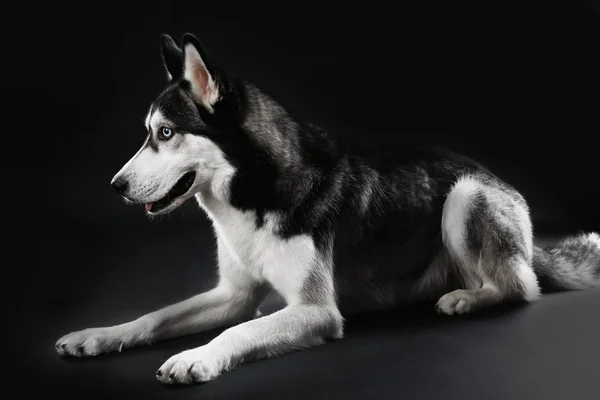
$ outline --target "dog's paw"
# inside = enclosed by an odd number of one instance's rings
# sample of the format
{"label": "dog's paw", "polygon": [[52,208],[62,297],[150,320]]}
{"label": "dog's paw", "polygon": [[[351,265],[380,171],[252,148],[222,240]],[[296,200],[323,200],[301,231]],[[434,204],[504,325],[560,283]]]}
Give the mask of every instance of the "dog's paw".
{"label": "dog's paw", "polygon": [[439,299],[436,305],[436,308],[439,313],[450,315],[457,314],[465,314],[471,312],[476,301],[474,295],[465,290],[456,290],[446,294]]}
{"label": "dog's paw", "polygon": [[189,384],[205,382],[216,378],[223,371],[223,366],[215,355],[211,355],[206,346],[196,348],[182,352],[173,356],[164,363],[156,372],[156,376],[159,381],[166,384]]}
{"label": "dog's paw", "polygon": [[119,337],[118,332],[114,332],[114,328],[90,328],[84,330],[71,333],[64,336],[57,341],[55,345],[56,350],[60,355],[81,357],[90,356],[96,356],[105,353],[117,351],[122,351],[125,342]]}

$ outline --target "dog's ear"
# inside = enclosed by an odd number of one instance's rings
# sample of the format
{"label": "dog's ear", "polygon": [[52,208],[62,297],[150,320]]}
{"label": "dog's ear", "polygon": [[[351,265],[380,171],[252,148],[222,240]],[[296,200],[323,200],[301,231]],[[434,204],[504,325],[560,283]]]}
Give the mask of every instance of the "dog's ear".
{"label": "dog's ear", "polygon": [[219,85],[220,81],[216,75],[216,69],[209,58],[207,53],[197,38],[193,35],[188,33],[183,36],[182,42],[184,57],[184,72],[183,76],[191,85],[191,92],[196,101],[200,103],[210,112],[214,112],[213,106],[220,99],[221,95]]}
{"label": "dog's ear", "polygon": [[169,35],[163,34],[161,37],[161,55],[163,60],[163,64],[169,81],[183,77],[183,52]]}

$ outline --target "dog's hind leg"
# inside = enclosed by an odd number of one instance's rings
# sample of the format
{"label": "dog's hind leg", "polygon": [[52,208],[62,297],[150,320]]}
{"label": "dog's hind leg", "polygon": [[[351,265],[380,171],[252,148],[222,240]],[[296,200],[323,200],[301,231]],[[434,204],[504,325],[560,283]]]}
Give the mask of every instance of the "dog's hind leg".
{"label": "dog's hind leg", "polygon": [[55,345],[57,352],[62,355],[81,356],[94,356],[105,353],[118,351],[171,338],[238,324],[252,319],[258,315],[258,307],[268,292],[266,288],[258,284],[244,273],[244,268],[229,255],[224,246],[218,245],[220,283],[213,289],[180,302],[155,311],[129,322],[113,326],[86,329],[68,334],[59,339]]}
{"label": "dog's hind leg", "polygon": [[533,247],[532,231],[528,208],[524,200],[517,192],[491,179],[473,176],[466,176],[459,178],[449,193],[444,206],[442,222],[442,235],[444,244],[458,269],[457,274],[460,278],[462,288],[446,294],[437,301],[437,311],[446,314],[463,314],[503,302],[514,301],[534,301],[540,297],[540,291],[536,276],[532,267]]}

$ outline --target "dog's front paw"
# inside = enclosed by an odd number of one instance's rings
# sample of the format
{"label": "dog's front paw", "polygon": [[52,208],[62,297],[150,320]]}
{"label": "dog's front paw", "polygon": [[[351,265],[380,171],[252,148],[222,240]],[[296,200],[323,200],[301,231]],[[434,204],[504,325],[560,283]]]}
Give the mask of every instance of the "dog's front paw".
{"label": "dog's front paw", "polygon": [[84,330],[71,333],[64,336],[57,341],[55,345],[57,352],[61,355],[66,355],[79,357],[90,356],[96,356],[105,353],[117,351],[121,351],[124,345],[124,341],[113,328],[90,328]]}
{"label": "dog's front paw", "polygon": [[214,379],[223,371],[223,365],[216,356],[209,351],[205,345],[197,348],[185,351],[173,356],[169,359],[160,367],[156,373],[156,377],[160,382],[168,384],[190,384],[204,382]]}

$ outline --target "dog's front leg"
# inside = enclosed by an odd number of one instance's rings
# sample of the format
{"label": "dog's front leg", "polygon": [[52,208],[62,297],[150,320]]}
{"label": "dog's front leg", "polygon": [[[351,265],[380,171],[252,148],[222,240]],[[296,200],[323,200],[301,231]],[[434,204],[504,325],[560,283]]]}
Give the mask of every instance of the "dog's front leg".
{"label": "dog's front leg", "polygon": [[228,255],[224,246],[219,246],[219,262],[220,278],[219,285],[213,289],[185,300],[150,313],[130,322],[112,326],[85,329],[65,335],[56,342],[56,350],[60,355],[83,356],[94,356],[105,353],[117,351],[170,338],[237,324],[255,317],[260,303],[267,293],[266,289],[244,274],[244,268]]}
{"label": "dog's front leg", "polygon": [[291,306],[267,316],[240,324],[227,330],[206,345],[177,354],[165,362],[157,372],[157,378],[164,383],[191,383],[208,381],[242,362],[273,356],[294,350],[310,347],[323,343],[327,339],[336,339],[342,337],[342,318],[335,308],[313,304],[299,304]]}
{"label": "dog's front leg", "polygon": [[195,333],[238,323],[251,318],[256,314],[257,305],[250,299],[228,291],[222,287],[218,287],[209,291],[145,315],[135,320],[118,325],[86,329],[68,334],[59,339],[56,343],[57,352],[62,355],[81,356],[94,356],[106,353],[113,352],[174,337]]}
{"label": "dog's front leg", "polygon": [[165,362],[157,372],[157,378],[164,383],[190,383],[207,381],[243,362],[264,358],[320,344],[329,339],[340,339],[343,335],[343,319],[338,309],[335,299],[332,264],[321,261],[324,257],[315,257],[319,260],[306,266],[303,261],[310,257],[296,249],[288,254],[275,252],[272,261],[276,266],[265,266],[270,276],[270,282],[284,297],[288,303],[287,307],[272,314],[237,325],[226,330],[206,345],[177,354]]}

